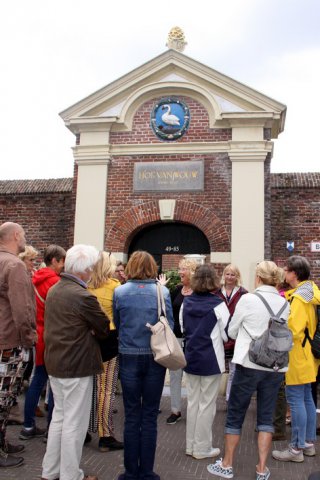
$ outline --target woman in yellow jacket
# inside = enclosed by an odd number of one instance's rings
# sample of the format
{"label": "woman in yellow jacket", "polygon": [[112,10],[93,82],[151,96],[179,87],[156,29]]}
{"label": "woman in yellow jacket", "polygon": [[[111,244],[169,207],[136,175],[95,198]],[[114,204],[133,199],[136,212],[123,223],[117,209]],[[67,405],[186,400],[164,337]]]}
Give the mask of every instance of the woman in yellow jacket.
{"label": "woman in yellow jacket", "polygon": [[89,291],[96,296],[99,303],[103,311],[107,314],[110,321],[110,332],[108,338],[100,343],[102,357],[104,368],[104,372],[97,376],[98,417],[99,450],[103,452],[111,450],[116,450],[123,449],[123,443],[115,439],[114,435],[113,416],[115,393],[119,370],[117,331],[113,322],[113,296],[115,288],[120,287],[120,282],[113,277],[116,267],[116,258],[110,253],[101,251],[98,261],[93,270],[91,279],[89,283]]}
{"label": "woman in yellow jacket", "polygon": [[312,396],[311,383],[316,381],[317,372],[319,363],[313,356],[310,343],[307,338],[306,333],[307,328],[311,339],[313,338],[317,325],[316,306],[320,304],[320,292],[317,286],[310,279],[310,263],[302,256],[293,256],[288,258],[284,269],[287,283],[293,288],[284,294],[290,303],[290,310],[288,325],[293,334],[293,347],[289,355],[289,366],[286,376],[286,396],[291,412],[291,442],[289,448],[283,451],[273,451],[272,454],[275,459],[283,461],[304,462],[304,456],[315,456],[315,451],[314,443],[316,439],[316,408]]}

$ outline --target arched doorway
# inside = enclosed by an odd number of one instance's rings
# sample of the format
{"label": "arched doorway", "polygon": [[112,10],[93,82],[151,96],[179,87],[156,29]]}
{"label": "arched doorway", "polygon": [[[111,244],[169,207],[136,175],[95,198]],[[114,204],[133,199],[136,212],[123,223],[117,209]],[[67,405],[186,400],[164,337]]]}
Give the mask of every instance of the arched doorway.
{"label": "arched doorway", "polygon": [[178,222],[172,223],[159,223],[148,226],[138,232],[132,240],[128,250],[129,257],[135,250],[145,250],[154,256],[159,266],[160,272],[162,269],[162,259],[163,255],[174,255],[201,254],[210,255],[210,246],[207,238],[200,229],[192,225]]}

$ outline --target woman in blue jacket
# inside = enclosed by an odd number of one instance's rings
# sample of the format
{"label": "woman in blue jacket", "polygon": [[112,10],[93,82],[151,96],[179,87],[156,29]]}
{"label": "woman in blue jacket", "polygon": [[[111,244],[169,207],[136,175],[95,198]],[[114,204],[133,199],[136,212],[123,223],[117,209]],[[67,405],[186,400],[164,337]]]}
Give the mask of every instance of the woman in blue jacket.
{"label": "woman in blue jacket", "polygon": [[181,310],[181,317],[183,329],[185,336],[185,354],[188,365],[185,367],[188,399],[187,410],[186,446],[186,454],[198,459],[214,457],[220,455],[220,449],[212,447],[212,426],[216,410],[216,402],[222,375],[225,370],[224,341],[228,340],[224,330],[229,318],[229,312],[225,302],[214,293],[219,286],[218,280],[213,265],[202,265],[197,267],[191,281],[192,295],[185,297]]}
{"label": "woman in blue jacket", "polygon": [[[158,321],[157,290],[156,286],[157,266],[155,261],[151,255],[143,251],[137,251],[131,256],[126,269],[127,283],[117,288],[114,293],[113,307],[114,311],[114,322],[119,332],[119,347],[120,377],[122,386],[125,415],[124,438],[124,459],[125,473],[119,476],[118,480],[157,480],[161,478],[153,472],[157,435],[157,417],[163,388],[166,369],[154,361],[150,345],[150,339],[151,333],[146,323],[154,324]],[[167,318],[172,329],[173,319],[169,290],[162,286],[166,305]]]}

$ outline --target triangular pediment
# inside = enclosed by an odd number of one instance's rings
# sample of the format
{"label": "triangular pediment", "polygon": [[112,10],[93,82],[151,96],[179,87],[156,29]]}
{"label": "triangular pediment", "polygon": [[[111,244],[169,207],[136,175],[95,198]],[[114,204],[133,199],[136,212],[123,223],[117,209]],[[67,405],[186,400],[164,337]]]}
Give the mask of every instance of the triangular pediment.
{"label": "triangular pediment", "polygon": [[212,110],[212,126],[217,122],[222,125],[227,124],[232,115],[247,117],[255,111],[260,118],[265,112],[269,119],[269,124],[275,137],[283,130],[286,106],[259,92],[181,53],[174,50],[167,51],[123,76],[63,111],[60,115],[71,130],[75,131],[74,127],[78,122],[82,123],[86,120],[118,123],[119,128],[130,123],[129,116],[140,105],[147,100],[165,95],[177,95],[181,94],[194,96],[204,104],[208,110]]}

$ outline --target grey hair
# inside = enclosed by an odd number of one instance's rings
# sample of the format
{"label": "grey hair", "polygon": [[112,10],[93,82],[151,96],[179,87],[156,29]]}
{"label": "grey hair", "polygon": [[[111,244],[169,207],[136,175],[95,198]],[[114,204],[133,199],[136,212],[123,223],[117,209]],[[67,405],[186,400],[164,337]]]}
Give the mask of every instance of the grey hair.
{"label": "grey hair", "polygon": [[72,247],[67,251],[65,260],[65,264],[64,269],[66,273],[74,274],[79,273],[85,273],[92,270],[95,264],[97,263],[99,254],[98,250],[94,246],[79,244]]}

